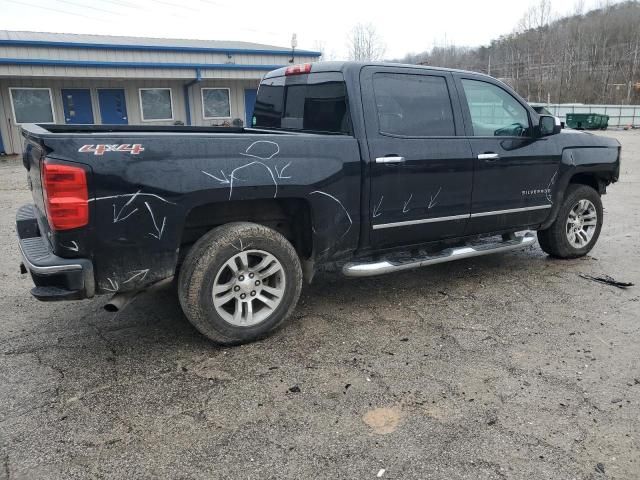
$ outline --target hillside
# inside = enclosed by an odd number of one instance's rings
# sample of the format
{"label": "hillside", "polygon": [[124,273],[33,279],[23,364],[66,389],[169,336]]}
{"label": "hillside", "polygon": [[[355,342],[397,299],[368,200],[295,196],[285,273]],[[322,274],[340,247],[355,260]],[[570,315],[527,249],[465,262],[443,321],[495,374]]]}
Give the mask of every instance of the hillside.
{"label": "hillside", "polygon": [[640,104],[640,21],[640,1],[629,1],[553,20],[549,0],[542,0],[537,6],[529,10],[513,33],[494,40],[489,46],[474,48],[448,46],[435,48],[430,51],[404,57],[403,62],[458,68],[488,73],[508,83],[531,102],[575,103]]}

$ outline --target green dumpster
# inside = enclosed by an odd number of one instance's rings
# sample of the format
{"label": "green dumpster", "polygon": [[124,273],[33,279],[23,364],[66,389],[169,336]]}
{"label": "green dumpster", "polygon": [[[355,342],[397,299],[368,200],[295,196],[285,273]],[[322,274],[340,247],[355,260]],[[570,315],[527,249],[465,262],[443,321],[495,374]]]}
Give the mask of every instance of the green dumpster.
{"label": "green dumpster", "polygon": [[606,130],[608,126],[609,115],[590,113],[568,113],[566,116],[566,125],[570,128],[576,129],[597,130],[597,129]]}

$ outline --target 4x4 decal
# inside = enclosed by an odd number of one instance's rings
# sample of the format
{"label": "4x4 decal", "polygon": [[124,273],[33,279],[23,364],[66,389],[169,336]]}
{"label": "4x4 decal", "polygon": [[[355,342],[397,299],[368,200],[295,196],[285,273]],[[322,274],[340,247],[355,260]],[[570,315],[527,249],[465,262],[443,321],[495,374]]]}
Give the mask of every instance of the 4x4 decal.
{"label": "4x4 decal", "polygon": [[92,144],[88,145],[84,145],[79,148],[78,152],[83,153],[92,153],[97,156],[102,156],[106,152],[127,152],[133,155],[137,155],[145,150],[142,144],[101,144],[95,145]]}

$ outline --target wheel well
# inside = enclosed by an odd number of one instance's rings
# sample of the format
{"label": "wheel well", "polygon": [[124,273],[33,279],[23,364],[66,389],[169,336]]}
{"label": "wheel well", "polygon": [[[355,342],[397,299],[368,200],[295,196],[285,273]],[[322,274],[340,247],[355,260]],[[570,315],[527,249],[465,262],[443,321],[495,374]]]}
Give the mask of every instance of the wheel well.
{"label": "wheel well", "polygon": [[309,204],[305,201],[300,199],[270,199],[266,200],[251,200],[215,202],[198,206],[192,209],[187,216],[182,234],[181,245],[181,256],[185,254],[189,247],[208,231],[217,226],[238,221],[252,222],[269,227],[277,231],[290,241],[302,259],[309,259],[312,254],[312,235],[311,212]]}
{"label": "wheel well", "polygon": [[578,173],[571,178],[569,184],[581,184],[585,185],[590,186],[594,189],[601,194],[605,193],[606,186],[604,182],[599,179],[595,174],[585,173]]}

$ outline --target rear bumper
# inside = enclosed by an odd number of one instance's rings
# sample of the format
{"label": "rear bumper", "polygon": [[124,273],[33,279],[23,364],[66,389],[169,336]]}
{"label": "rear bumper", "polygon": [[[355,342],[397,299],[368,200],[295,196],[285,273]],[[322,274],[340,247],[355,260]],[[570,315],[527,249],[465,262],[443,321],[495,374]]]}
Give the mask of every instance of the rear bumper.
{"label": "rear bumper", "polygon": [[35,285],[31,292],[33,296],[42,301],[75,300],[93,297],[95,293],[95,282],[92,262],[87,259],[76,258],[70,259],[58,257],[52,251],[48,241],[42,236],[39,229],[34,205],[23,205],[16,214],[16,229],[18,234],[19,246],[22,258],[21,271],[25,273],[29,272]]}

